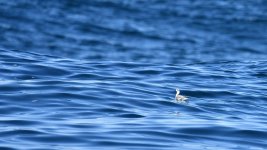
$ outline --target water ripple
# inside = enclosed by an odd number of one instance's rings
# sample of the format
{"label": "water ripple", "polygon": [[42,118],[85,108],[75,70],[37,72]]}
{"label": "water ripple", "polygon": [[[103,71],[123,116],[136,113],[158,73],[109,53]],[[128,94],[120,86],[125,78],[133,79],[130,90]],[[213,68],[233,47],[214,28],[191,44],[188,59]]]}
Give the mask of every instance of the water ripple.
{"label": "water ripple", "polygon": [[[203,1],[187,0],[177,1],[169,0],[161,1],[157,0],[145,1],[100,0],[88,1],[79,0],[71,1],[10,0],[0,2],[0,128],[0,149],[15,150],[23,149],[27,150],[86,149],[186,149],[194,150],[205,149],[265,149],[267,145],[265,141],[267,137],[266,129],[267,105],[266,92],[267,88],[266,43],[266,0],[225,0],[217,1],[207,0]],[[185,101],[175,101],[176,88],[181,89],[181,94],[189,98]]]}
{"label": "water ripple", "polygon": [[[208,148],[213,148],[221,144],[226,144],[229,149],[250,147],[255,148],[262,148],[266,146],[263,141],[267,136],[265,124],[262,119],[266,114],[266,102],[263,90],[266,89],[262,80],[265,76],[254,76],[258,73],[264,73],[265,62],[258,62],[256,67],[254,62],[246,62],[246,65],[239,65],[245,62],[228,62],[213,64],[165,65],[113,62],[90,62],[86,61],[80,62],[73,60],[40,55],[13,51],[3,51],[1,58],[9,58],[1,62],[1,66],[6,66],[1,69],[0,111],[2,115],[0,125],[2,129],[1,136],[8,139],[12,138],[12,142],[2,141],[2,148],[12,149],[11,143],[22,143],[15,145],[25,147],[34,144],[33,149],[48,148],[46,144],[53,145],[51,149],[56,149],[66,144],[70,147],[83,149],[88,146],[98,148],[105,146],[120,148],[151,148],[155,149],[172,148],[179,146],[187,149]],[[178,86],[182,94],[190,98],[184,103],[174,102],[175,90]],[[25,55],[33,61],[28,62]],[[228,140],[222,137],[229,137]]]}

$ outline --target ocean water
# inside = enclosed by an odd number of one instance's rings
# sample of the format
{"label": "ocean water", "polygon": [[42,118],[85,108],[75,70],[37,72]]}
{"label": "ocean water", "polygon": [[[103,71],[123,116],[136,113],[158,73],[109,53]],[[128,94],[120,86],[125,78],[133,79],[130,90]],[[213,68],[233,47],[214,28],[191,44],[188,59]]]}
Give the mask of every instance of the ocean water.
{"label": "ocean water", "polygon": [[[164,1],[156,0],[145,1],[141,0],[94,0],[90,1],[80,0],[53,1],[31,0],[0,0],[0,138],[0,150],[53,150],[122,149],[174,149],[197,150],[263,150],[267,149],[267,77],[267,2],[263,0],[168,0]],[[175,101],[176,88],[181,89],[181,94],[189,98],[182,102]]]}

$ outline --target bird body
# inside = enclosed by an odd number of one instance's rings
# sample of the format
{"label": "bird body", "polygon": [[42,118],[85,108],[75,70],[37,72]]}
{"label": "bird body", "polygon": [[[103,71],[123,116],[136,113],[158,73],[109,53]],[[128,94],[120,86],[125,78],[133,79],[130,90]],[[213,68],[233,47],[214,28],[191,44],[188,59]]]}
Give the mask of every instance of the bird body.
{"label": "bird body", "polygon": [[187,97],[180,95],[179,96],[180,92],[180,91],[177,87],[176,92],[175,100],[179,101],[183,101],[187,99]]}

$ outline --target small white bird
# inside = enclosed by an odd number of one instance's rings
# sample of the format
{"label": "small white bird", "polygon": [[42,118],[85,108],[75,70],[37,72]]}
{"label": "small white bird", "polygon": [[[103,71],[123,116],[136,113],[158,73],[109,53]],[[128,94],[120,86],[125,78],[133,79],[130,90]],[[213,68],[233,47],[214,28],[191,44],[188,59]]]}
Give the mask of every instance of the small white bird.
{"label": "small white bird", "polygon": [[180,94],[180,91],[177,87],[176,92],[175,100],[179,101],[183,101],[189,98],[186,97],[178,94]]}

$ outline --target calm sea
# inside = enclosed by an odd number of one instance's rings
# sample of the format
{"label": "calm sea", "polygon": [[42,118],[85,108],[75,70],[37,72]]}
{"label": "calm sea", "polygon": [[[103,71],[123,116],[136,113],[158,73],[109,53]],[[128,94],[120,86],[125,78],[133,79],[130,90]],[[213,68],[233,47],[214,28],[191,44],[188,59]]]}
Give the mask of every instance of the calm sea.
{"label": "calm sea", "polygon": [[[55,0],[51,1],[37,0],[0,0],[0,150],[77,150],[100,149],[140,149],[227,150],[263,150],[267,149],[267,63],[267,0],[116,0]],[[181,90],[181,94],[189,98],[183,102],[178,102],[174,100],[176,87]]]}

